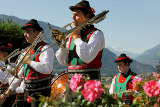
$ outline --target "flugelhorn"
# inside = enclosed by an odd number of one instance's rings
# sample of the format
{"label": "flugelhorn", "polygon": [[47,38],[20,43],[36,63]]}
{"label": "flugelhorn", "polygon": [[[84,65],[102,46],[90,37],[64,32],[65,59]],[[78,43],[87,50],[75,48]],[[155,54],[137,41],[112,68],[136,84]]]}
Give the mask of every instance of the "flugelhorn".
{"label": "flugelhorn", "polygon": [[[52,36],[54,40],[57,44],[58,46],[64,48],[66,45],[67,39],[65,38],[68,38],[71,33],[77,30],[81,30],[83,28],[88,25],[96,24],[100,22],[106,18],[106,14],[110,11],[108,9],[106,12],[106,10],[98,14],[84,23],[78,26],[74,27],[72,27],[72,23],[70,23],[64,26],[63,28],[65,31],[63,32],[58,29],[52,29],[51,25],[49,24],[48,23],[49,27],[50,31],[51,29],[52,35]],[[65,28],[69,27],[72,28],[68,30]]]}

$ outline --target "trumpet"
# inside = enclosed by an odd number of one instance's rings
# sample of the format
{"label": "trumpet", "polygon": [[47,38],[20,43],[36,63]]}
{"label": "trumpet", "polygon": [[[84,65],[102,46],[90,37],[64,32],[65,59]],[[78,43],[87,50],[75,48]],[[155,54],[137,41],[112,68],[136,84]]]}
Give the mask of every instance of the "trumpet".
{"label": "trumpet", "polygon": [[[108,9],[106,12],[106,10],[98,14],[84,23],[78,26],[74,27],[72,27],[73,23],[70,23],[66,25],[63,27],[62,28],[66,30],[63,32],[58,29],[52,29],[51,25],[49,24],[48,24],[50,31],[51,29],[53,39],[59,47],[64,48],[65,48],[67,40],[67,39],[71,33],[75,31],[80,30],[86,26],[89,25],[96,24],[100,22],[106,18],[106,14],[110,11]],[[67,28],[70,27],[70,28],[68,31]]]}
{"label": "trumpet", "polygon": [[5,62],[6,60],[7,62],[7,59],[10,64],[10,59],[20,54],[22,52],[18,49],[17,49],[12,52],[7,56],[1,59],[1,60]]}

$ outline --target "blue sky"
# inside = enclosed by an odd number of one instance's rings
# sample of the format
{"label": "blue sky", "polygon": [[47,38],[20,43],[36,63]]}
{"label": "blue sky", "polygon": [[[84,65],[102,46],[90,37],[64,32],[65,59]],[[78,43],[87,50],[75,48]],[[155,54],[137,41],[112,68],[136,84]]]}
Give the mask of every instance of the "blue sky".
{"label": "blue sky", "polygon": [[[160,43],[160,29],[159,31],[160,25],[160,0],[89,0],[92,7],[94,7],[96,11],[96,14],[104,10],[110,10],[110,12],[105,20],[97,25],[96,26],[104,32],[106,40],[106,47],[111,47],[115,49],[120,49],[135,53],[142,53],[142,52],[155,46]],[[57,26],[63,27],[66,23],[67,24],[72,21],[72,12],[67,8],[70,6],[75,4],[81,0],[0,0],[1,4],[0,9],[0,14],[4,14],[9,15],[16,16],[20,18],[27,19],[35,18],[42,21],[48,22]]]}

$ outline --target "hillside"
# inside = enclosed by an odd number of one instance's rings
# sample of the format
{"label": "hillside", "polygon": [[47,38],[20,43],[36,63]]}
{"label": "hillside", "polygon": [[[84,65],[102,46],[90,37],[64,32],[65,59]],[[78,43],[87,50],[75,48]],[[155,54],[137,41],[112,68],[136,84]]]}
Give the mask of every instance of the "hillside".
{"label": "hillside", "polygon": [[153,66],[155,66],[159,64],[160,60],[160,44],[146,51],[137,57],[136,56],[136,60],[140,62],[145,64],[149,64]]}
{"label": "hillside", "polygon": [[[1,21],[5,21],[5,20],[14,22],[20,25],[21,26],[27,22],[29,20],[22,19],[15,16],[10,16],[2,14],[0,14],[0,19]],[[51,33],[49,29],[48,23],[47,22],[39,21],[38,21],[40,25],[44,30],[44,32],[46,36],[45,37],[45,41],[49,43],[54,43],[51,41],[53,41],[51,37]],[[64,30],[62,29],[61,28],[57,26],[52,25],[51,24],[52,28],[57,29]]]}
{"label": "hillside", "polygon": [[139,56],[139,54],[131,52],[130,52],[123,50],[118,49],[114,49],[110,47],[109,46],[109,50],[110,50],[118,56],[122,53],[122,52],[127,54],[129,56],[133,58],[137,58],[135,57]]}

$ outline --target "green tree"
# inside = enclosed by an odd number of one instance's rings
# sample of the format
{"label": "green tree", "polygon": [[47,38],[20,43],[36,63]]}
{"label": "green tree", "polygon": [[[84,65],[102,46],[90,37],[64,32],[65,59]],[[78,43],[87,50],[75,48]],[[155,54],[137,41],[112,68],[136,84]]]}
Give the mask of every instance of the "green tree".
{"label": "green tree", "polygon": [[24,33],[23,30],[22,30],[20,25],[13,22],[12,20],[8,19],[6,20],[0,20],[0,44],[1,42],[0,46],[1,45],[8,43],[12,43],[13,44],[13,48],[10,50],[13,51],[14,49],[21,48],[19,49],[26,47],[26,44],[23,34]]}

